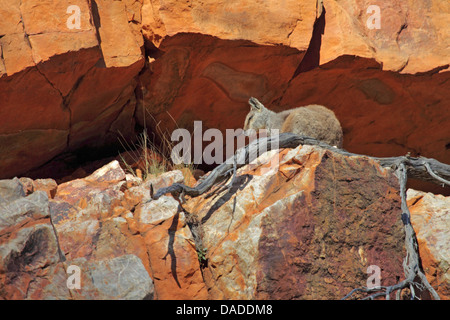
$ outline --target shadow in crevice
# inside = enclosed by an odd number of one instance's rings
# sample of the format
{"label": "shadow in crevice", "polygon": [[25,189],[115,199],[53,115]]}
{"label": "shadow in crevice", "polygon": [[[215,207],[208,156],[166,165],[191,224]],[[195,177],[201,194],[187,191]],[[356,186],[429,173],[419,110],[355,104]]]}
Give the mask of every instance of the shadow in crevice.
{"label": "shadow in crevice", "polygon": [[[221,196],[211,207],[206,214],[201,220],[202,224],[206,222],[212,215],[216,211],[232,198],[231,197],[239,190],[243,190],[248,184],[252,180],[253,176],[246,174],[245,175],[237,176],[233,184],[226,193]],[[233,214],[235,208],[236,202],[234,202],[233,209]],[[221,190],[217,191],[220,192]]]}
{"label": "shadow in crevice", "polygon": [[172,275],[177,284],[180,289],[182,287],[181,286],[179,282],[176,270],[176,267],[177,261],[174,249],[175,235],[176,232],[179,219],[180,211],[181,211],[179,206],[178,211],[174,216],[172,222],[172,223],[168,230],[169,239],[168,246],[168,250],[166,254],[163,258],[165,260],[168,255],[170,256],[171,260],[171,269]]}
{"label": "shadow in crevice", "polygon": [[[233,195],[235,195],[238,190],[243,190],[252,179],[251,175],[246,174],[241,176],[236,177],[230,188],[226,185],[213,193],[217,194],[222,192],[224,188],[228,188],[228,191],[219,198],[211,207],[203,218],[199,222],[196,216],[188,212],[179,204],[177,212],[174,216],[168,231],[169,238],[167,252],[163,258],[165,261],[168,255],[171,259],[171,273],[179,288],[182,288],[177,275],[177,260],[174,249],[175,237],[181,211],[185,212],[186,216],[186,221],[190,229],[193,236],[197,251],[203,250],[202,233],[202,224],[208,220],[212,215],[216,211],[224,204],[230,200]],[[233,214],[236,206],[236,198],[235,196],[233,206]]]}
{"label": "shadow in crevice", "polygon": [[309,71],[319,66],[320,60],[320,52],[322,40],[322,35],[324,34],[325,26],[325,17],[326,11],[324,7],[323,10],[319,18],[314,23],[312,36],[307,50],[305,55],[294,73],[293,78],[297,77],[300,73]]}
{"label": "shadow in crevice", "polygon": [[[421,287],[415,289],[418,291],[416,293],[418,297],[422,300],[432,300],[432,296],[430,292],[430,291],[425,288],[419,288]],[[425,275],[426,274],[424,270],[423,265],[422,258],[420,254],[420,245],[417,239],[417,236],[414,231],[414,241],[417,247],[417,252],[419,265],[418,266],[419,270]],[[414,278],[414,283],[422,283],[422,280],[417,275],[415,279]],[[436,286],[434,289],[436,290]]]}
{"label": "shadow in crevice", "polygon": [[144,39],[144,47],[145,55],[146,57],[150,57],[154,59],[158,59],[162,57],[165,53],[166,52],[160,49],[161,48],[156,47],[156,45],[147,39]]}
{"label": "shadow in crevice", "polygon": [[97,4],[95,0],[90,1],[91,7],[92,19],[93,24],[95,27],[96,31],[96,35],[101,54],[101,59],[99,59],[96,66],[100,68],[106,68],[106,65],[104,57],[103,52],[101,49],[101,45],[102,41],[99,29],[101,28],[101,24],[99,12]]}

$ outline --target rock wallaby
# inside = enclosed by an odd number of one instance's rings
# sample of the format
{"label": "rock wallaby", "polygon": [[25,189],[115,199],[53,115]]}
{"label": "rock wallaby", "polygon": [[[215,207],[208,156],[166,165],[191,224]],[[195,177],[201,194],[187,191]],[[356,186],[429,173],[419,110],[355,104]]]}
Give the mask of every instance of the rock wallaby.
{"label": "rock wallaby", "polygon": [[277,113],[268,109],[259,101],[255,97],[250,97],[249,102],[251,109],[245,120],[244,126],[244,130],[252,129],[256,130],[263,129],[278,129],[281,133],[288,132],[311,137],[324,142],[332,146],[342,148],[343,140],[343,132],[340,123],[332,110],[320,105],[310,105],[287,110]]}

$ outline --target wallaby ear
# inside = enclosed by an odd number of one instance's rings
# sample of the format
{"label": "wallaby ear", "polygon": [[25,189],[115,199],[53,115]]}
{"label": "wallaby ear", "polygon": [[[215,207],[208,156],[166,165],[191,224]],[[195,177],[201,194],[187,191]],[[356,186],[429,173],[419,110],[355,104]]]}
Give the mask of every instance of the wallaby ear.
{"label": "wallaby ear", "polygon": [[264,105],[255,98],[253,97],[252,96],[249,100],[250,108],[251,106],[251,111],[262,111],[264,107]]}

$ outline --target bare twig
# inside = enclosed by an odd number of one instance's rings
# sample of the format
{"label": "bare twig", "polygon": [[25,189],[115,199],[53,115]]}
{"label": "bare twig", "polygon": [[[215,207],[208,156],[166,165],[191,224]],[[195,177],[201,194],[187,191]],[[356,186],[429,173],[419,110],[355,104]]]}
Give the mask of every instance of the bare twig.
{"label": "bare twig", "polygon": [[444,184],[450,185],[450,181],[444,179],[435,174],[431,168],[428,162],[425,162],[424,164],[427,171],[433,178],[443,183]]}

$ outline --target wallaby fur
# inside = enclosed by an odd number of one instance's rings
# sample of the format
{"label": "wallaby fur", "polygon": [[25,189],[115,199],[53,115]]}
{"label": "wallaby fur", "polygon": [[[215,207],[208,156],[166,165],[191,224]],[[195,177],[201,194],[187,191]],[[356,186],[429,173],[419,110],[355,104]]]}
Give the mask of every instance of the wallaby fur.
{"label": "wallaby fur", "polygon": [[310,105],[296,108],[276,113],[268,109],[260,102],[255,97],[250,97],[249,102],[251,109],[245,120],[244,126],[244,130],[252,129],[256,130],[263,129],[278,129],[281,133],[288,132],[311,137],[324,142],[332,146],[342,148],[343,142],[343,132],[340,123],[332,110],[320,105]]}

